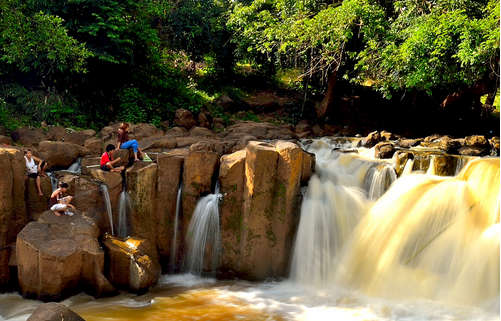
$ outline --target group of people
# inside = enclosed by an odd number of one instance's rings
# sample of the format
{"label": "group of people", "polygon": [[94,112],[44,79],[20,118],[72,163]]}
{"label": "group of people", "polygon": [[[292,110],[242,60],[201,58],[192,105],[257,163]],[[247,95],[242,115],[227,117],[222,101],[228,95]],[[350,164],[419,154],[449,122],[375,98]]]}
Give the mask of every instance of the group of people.
{"label": "group of people", "polygon": [[[113,159],[112,152],[117,149],[127,149],[132,148],[134,155],[134,161],[140,161],[142,157],[142,153],[136,140],[130,140],[128,136],[129,123],[121,123],[117,133],[118,138],[116,145],[110,144],[106,146],[106,150],[101,157],[100,166],[103,171],[121,172],[126,168],[123,166],[114,167],[120,161],[120,157]],[[56,190],[53,191],[49,200],[49,208],[55,215],[60,216],[64,214],[69,215],[73,215],[72,210],[75,210],[75,206],[71,204],[72,196],[65,196],[68,189],[68,183],[60,182]],[[24,155],[27,171],[26,179],[35,179],[38,195],[43,197],[43,192],[41,188],[41,184],[40,177],[48,176],[45,172],[48,165],[46,161],[39,158],[33,155],[30,149],[24,151]]]}

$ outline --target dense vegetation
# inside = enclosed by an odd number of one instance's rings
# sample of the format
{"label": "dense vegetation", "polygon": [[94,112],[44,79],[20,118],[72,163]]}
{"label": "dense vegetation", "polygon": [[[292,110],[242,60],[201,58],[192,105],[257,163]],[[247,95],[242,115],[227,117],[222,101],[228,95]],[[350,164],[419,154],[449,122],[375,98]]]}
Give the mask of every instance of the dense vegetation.
{"label": "dense vegetation", "polygon": [[[288,89],[304,93],[306,98],[325,94],[328,83],[342,82],[345,86],[364,86],[388,99],[412,94],[432,97],[437,106],[449,104],[448,97],[467,97],[462,104],[478,113],[492,105],[499,83],[499,0],[399,0],[351,0],[337,1],[315,0],[205,0],[69,0],[0,0],[0,124],[9,129],[21,125],[38,124],[42,121],[80,127],[97,126],[119,119],[137,122],[147,121],[159,125],[163,120],[172,119],[174,110],[181,107],[196,111],[210,106],[221,92],[233,93],[236,87],[259,85],[265,79],[267,85],[274,85],[273,80],[289,77]],[[255,78],[245,76],[238,70],[249,65]],[[334,94],[327,89],[327,96]]]}

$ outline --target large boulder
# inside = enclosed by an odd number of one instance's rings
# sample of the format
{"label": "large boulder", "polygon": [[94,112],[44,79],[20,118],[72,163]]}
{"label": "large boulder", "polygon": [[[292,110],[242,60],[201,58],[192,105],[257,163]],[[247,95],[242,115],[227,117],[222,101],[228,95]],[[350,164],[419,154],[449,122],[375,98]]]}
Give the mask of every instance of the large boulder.
{"label": "large boulder", "polygon": [[83,144],[84,147],[88,150],[90,154],[96,155],[100,155],[103,153],[104,149],[104,141],[100,138],[95,137],[91,137],[91,138],[86,139]]}
{"label": "large boulder", "polygon": [[0,135],[0,145],[12,145],[13,143],[12,139],[9,137],[2,135]]}
{"label": "large boulder", "polygon": [[147,240],[139,238],[131,237],[123,240],[107,235],[104,240],[104,244],[107,253],[108,269],[107,274],[111,282],[118,288],[136,292],[142,292],[147,290],[157,282],[161,272],[161,269],[156,256],[156,250]]}
{"label": "large boulder", "polygon": [[28,128],[22,127],[24,128],[19,128],[12,132],[11,135],[12,139],[17,143],[26,146],[36,146],[42,141],[46,139],[46,135],[42,128]]}
{"label": "large boulder", "polygon": [[459,149],[459,154],[463,155],[478,156],[483,156],[489,154],[491,148],[489,142],[485,136],[479,135],[474,135],[472,136],[465,137],[464,146]]}
{"label": "large boulder", "polygon": [[381,142],[376,144],[375,147],[375,158],[384,159],[388,158],[392,158],[394,153],[395,153],[395,148],[393,144],[391,142],[385,141],[386,142]]}
{"label": "large boulder", "polygon": [[50,126],[48,130],[46,139],[48,140],[55,141],[64,141],[64,139],[67,134],[67,132],[65,128],[61,126]]}
{"label": "large boulder", "polygon": [[362,146],[365,147],[369,148],[373,147],[379,142],[383,139],[378,131],[374,131],[370,133],[362,140]]}
{"label": "large boulder", "polygon": [[214,136],[214,134],[210,129],[203,127],[194,127],[190,129],[190,136],[201,137],[209,137]]}
{"label": "large boulder", "polygon": [[198,114],[198,120],[199,126],[207,128],[211,128],[212,121],[212,117],[209,112],[203,111]]}
{"label": "large boulder", "polygon": [[424,140],[420,138],[416,138],[418,139],[399,139],[396,144],[400,147],[405,148],[409,148],[420,145],[420,143]]}
{"label": "large boulder", "polygon": [[52,302],[42,304],[35,310],[27,320],[28,321],[86,321],[76,313],[71,310],[63,304]]}
{"label": "large boulder", "polygon": [[29,178],[26,179],[26,185],[25,189],[26,191],[25,196],[26,208],[28,213],[30,217],[36,219],[38,215],[42,213],[48,209],[48,205],[52,189],[51,179],[46,176],[44,177],[40,177],[40,183],[43,196],[39,196],[37,188],[35,179]]}
{"label": "large boulder", "polygon": [[25,190],[24,178],[25,176],[25,168],[23,154],[20,150],[12,148],[0,148],[0,172],[2,176],[0,180],[0,291],[6,289],[10,279],[8,264],[11,252],[9,244],[15,240],[17,234],[28,221],[24,200]]}
{"label": "large boulder", "polygon": [[46,301],[57,301],[74,294],[82,289],[91,294],[97,296],[107,295],[114,292],[114,288],[103,274],[104,264],[104,253],[98,242],[99,230],[93,220],[78,213],[71,216],[55,216],[50,210],[41,215],[37,222],[32,222],[25,226],[22,231],[18,234],[16,244],[16,254],[19,286],[23,296]]}
{"label": "large boulder", "polygon": [[82,146],[84,146],[86,140],[96,135],[95,131],[91,129],[79,131],[74,131],[67,133],[64,137],[64,141]]}
{"label": "large boulder", "polygon": [[[172,151],[164,154],[159,154],[157,158],[157,189],[156,193],[157,197],[156,201],[157,207],[156,211],[157,233],[157,246],[162,264],[167,261],[171,254],[174,231],[174,225],[176,213],[177,197],[182,175],[182,169],[185,155]],[[177,235],[180,235],[180,225],[178,225],[178,231]],[[182,240],[178,237],[177,241],[178,243]],[[176,266],[171,266],[172,271]],[[175,264],[177,260],[175,259],[173,263]],[[161,265],[166,266],[166,264]]]}
{"label": "large boulder", "polygon": [[177,109],[175,113],[175,117],[174,122],[177,126],[183,127],[189,130],[190,129],[196,125],[196,121],[193,115],[189,110],[183,109]]}
{"label": "large boulder", "polygon": [[226,128],[224,135],[226,139],[238,139],[245,135],[253,136],[259,139],[292,139],[296,138],[296,134],[292,130],[286,126],[277,126],[270,123],[262,122],[263,123],[248,121],[243,121],[235,124]]}
{"label": "large boulder", "polygon": [[74,144],[65,142],[43,141],[39,143],[38,151],[41,158],[47,161],[50,168],[58,167],[59,168],[67,168],[76,161],[78,157],[85,156],[88,151],[81,146]]}

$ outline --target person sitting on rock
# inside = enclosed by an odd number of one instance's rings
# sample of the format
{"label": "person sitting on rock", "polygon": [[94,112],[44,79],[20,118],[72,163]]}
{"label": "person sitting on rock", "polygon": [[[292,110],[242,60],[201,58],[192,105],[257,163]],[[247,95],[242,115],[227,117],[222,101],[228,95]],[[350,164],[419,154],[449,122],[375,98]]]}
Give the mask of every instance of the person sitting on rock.
{"label": "person sitting on rock", "polygon": [[139,161],[141,157],[141,151],[136,140],[129,140],[128,134],[129,124],[127,123],[121,123],[121,124],[118,130],[117,149],[127,149],[132,148],[134,153],[134,161]]}
{"label": "person sitting on rock", "polygon": [[69,186],[67,183],[61,182],[60,182],[57,189],[53,191],[49,200],[49,208],[58,203],[59,203],[59,201],[64,199],[64,194],[66,193]]}
{"label": "person sitting on rock", "polygon": [[59,199],[56,204],[52,205],[50,209],[56,216],[67,215],[71,216],[75,213],[69,210],[71,209],[74,211],[76,210],[75,206],[71,204],[70,204],[73,198],[72,196],[67,196]]}
{"label": "person sitting on rock", "polygon": [[[24,157],[27,169],[27,178],[31,178],[35,179],[38,192],[39,196],[43,196],[43,193],[41,189],[40,176],[45,175],[44,171],[48,164],[43,160],[32,155],[32,151],[29,149],[24,152]],[[38,165],[35,163],[38,162]]]}
{"label": "person sitting on rock", "polygon": [[115,150],[115,146],[111,144],[108,144],[106,148],[106,152],[102,154],[100,164],[102,171],[120,172],[124,170],[124,166],[116,167],[115,169],[114,165],[118,162],[120,161],[120,157],[116,158],[113,161],[111,151]]}

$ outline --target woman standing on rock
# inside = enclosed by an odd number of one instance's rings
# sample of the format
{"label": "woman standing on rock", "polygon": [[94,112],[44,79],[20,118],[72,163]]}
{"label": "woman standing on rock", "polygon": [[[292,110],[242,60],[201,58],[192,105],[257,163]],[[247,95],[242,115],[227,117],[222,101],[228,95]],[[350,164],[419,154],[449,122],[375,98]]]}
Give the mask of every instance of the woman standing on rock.
{"label": "woman standing on rock", "polygon": [[[40,175],[44,175],[44,171],[47,166],[46,162],[32,155],[32,151],[29,149],[24,152],[24,157],[27,169],[27,178],[31,178],[35,179],[38,192],[39,196],[43,196],[43,193],[41,189]],[[34,162],[38,162],[38,166],[36,163]]]}
{"label": "woman standing on rock", "polygon": [[129,140],[128,134],[129,124],[127,123],[121,123],[118,132],[117,149],[127,149],[131,148],[133,149],[135,161],[139,161],[138,154],[140,155],[141,151],[138,145],[138,143],[135,139],[131,140]]}

